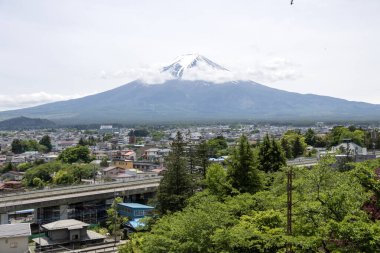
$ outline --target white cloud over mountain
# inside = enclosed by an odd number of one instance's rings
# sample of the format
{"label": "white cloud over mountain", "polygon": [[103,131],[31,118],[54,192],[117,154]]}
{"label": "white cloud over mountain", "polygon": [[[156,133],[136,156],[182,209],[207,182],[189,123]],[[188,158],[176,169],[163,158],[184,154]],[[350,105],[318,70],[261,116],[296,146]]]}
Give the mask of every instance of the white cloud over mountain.
{"label": "white cloud over mountain", "polygon": [[29,94],[7,95],[0,95],[0,110],[7,110],[24,108],[43,104],[51,102],[59,101],[77,98],[84,96],[77,94],[71,95],[51,94],[44,92],[37,92]]}
{"label": "white cloud over mountain", "polygon": [[[108,72],[104,70],[100,73],[101,78],[113,80],[122,80],[127,82],[135,80],[141,80],[148,84],[160,84],[172,79],[179,78],[185,80],[201,80],[216,83],[221,83],[240,80],[250,80],[266,84],[281,81],[295,80],[301,76],[297,68],[298,66],[283,58],[277,58],[269,59],[263,63],[252,66],[236,68],[228,70],[216,64],[203,56],[195,55],[193,60],[185,59],[179,59],[171,65],[162,68],[157,65],[113,71]],[[185,55],[185,58],[189,58],[189,55]],[[200,60],[195,59],[200,56]]]}

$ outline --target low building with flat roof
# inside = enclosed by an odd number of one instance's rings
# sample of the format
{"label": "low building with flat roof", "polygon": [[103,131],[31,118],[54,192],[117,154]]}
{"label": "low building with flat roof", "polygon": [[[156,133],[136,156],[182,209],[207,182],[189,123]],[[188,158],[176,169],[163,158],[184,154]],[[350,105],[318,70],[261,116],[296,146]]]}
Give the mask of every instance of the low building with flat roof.
{"label": "low building with flat roof", "polygon": [[146,216],[151,214],[154,208],[154,207],[137,203],[119,203],[118,206],[118,211],[121,216],[127,217],[132,220],[138,218],[142,218]]}

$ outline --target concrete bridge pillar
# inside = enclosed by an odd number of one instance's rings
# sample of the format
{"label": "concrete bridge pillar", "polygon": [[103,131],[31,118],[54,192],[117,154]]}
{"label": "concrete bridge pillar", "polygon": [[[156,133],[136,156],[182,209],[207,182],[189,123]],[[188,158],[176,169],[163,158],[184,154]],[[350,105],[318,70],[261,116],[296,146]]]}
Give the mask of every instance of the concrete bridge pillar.
{"label": "concrete bridge pillar", "polygon": [[0,214],[0,224],[9,224],[9,220],[8,213],[3,213],[5,214]]}
{"label": "concrete bridge pillar", "polygon": [[60,205],[60,220],[68,219],[68,213],[67,208],[68,210],[68,205]]}
{"label": "concrete bridge pillar", "polygon": [[33,217],[31,223],[37,224],[38,222],[38,208],[35,208],[33,213]]}

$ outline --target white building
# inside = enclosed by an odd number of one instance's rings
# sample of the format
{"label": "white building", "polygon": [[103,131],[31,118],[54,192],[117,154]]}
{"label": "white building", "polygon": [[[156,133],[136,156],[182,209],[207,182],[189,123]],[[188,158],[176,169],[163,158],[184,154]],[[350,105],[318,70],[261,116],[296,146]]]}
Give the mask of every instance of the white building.
{"label": "white building", "polygon": [[29,252],[28,245],[28,238],[31,234],[30,223],[20,223],[18,224],[8,224],[0,225],[0,252],[5,253],[25,253]]}
{"label": "white building", "polygon": [[342,151],[345,153],[347,152],[347,148],[348,146],[349,154],[352,155],[367,155],[367,149],[356,144],[352,142],[348,142],[350,143],[342,143],[338,145],[331,148],[331,151],[334,152]]}

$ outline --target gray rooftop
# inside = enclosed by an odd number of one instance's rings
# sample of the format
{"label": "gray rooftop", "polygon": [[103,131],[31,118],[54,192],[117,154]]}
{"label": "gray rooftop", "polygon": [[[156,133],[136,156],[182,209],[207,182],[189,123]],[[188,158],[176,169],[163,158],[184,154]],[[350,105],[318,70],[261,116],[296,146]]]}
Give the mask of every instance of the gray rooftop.
{"label": "gray rooftop", "polygon": [[6,238],[17,237],[30,236],[31,234],[30,224],[28,223],[21,223],[17,224],[6,224],[0,225],[0,238]]}
{"label": "gray rooftop", "polygon": [[71,230],[72,229],[80,229],[84,227],[88,226],[88,224],[74,219],[67,219],[65,220],[61,220],[49,223],[42,226],[44,228],[48,230],[52,230],[67,229]]}

